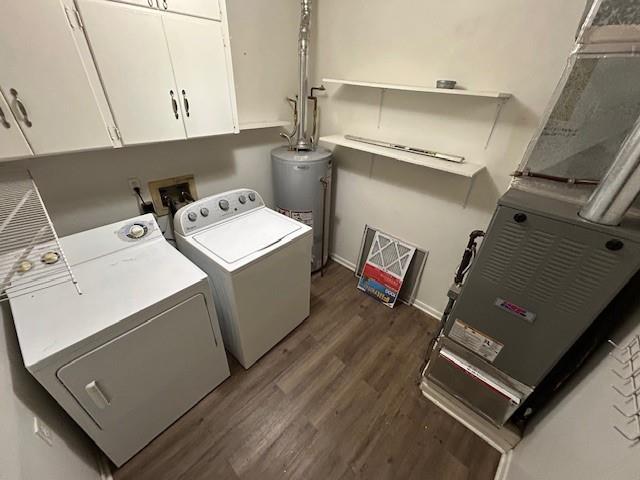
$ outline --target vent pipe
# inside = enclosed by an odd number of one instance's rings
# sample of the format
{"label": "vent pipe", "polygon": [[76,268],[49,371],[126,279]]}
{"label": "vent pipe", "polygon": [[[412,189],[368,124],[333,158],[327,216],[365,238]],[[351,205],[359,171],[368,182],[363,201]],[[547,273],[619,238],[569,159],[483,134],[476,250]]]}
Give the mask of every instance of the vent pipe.
{"label": "vent pipe", "polygon": [[299,88],[297,102],[297,124],[296,137],[297,141],[295,146],[297,150],[313,150],[313,143],[307,133],[307,102],[309,94],[308,82],[309,52],[311,29],[311,0],[302,0],[301,5],[302,9],[299,36]]}
{"label": "vent pipe", "polygon": [[581,217],[592,222],[605,225],[618,225],[640,192],[640,119],[638,119],[618,152],[614,161],[601,182],[579,213]]}

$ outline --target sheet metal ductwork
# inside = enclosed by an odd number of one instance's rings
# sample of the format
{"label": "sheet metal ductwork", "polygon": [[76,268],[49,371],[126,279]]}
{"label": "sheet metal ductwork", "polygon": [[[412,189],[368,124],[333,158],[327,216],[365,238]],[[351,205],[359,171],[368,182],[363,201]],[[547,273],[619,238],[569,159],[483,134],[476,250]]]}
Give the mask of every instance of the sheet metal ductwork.
{"label": "sheet metal ductwork", "polygon": [[580,212],[581,217],[592,222],[605,225],[617,225],[621,223],[623,217],[640,192],[640,118],[623,143],[613,163],[600,183]]}

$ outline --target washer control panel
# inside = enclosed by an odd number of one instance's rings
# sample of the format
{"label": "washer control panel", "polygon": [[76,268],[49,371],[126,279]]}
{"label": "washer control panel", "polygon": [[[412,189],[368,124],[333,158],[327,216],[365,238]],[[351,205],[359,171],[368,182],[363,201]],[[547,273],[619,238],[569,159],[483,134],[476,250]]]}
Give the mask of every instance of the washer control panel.
{"label": "washer control panel", "polygon": [[205,227],[227,220],[233,217],[264,206],[264,202],[258,193],[252,190],[246,189],[239,189],[204,198],[188,205],[180,209],[176,214],[174,222],[176,234],[185,235],[190,234]]}

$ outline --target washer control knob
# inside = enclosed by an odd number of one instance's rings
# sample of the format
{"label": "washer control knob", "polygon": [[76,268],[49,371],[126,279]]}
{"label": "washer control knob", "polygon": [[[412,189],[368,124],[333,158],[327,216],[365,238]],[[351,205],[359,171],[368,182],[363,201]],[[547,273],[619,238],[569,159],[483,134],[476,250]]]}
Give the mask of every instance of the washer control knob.
{"label": "washer control knob", "polygon": [[254,202],[256,199],[256,194],[254,192],[250,192],[248,195],[249,200],[252,202]]}
{"label": "washer control knob", "polygon": [[230,206],[228,201],[224,199],[223,199],[219,201],[219,206],[221,210],[225,211],[229,210],[229,208]]}
{"label": "washer control knob", "polygon": [[188,220],[192,222],[195,222],[197,218],[197,213],[195,212],[189,212],[187,215]]}
{"label": "washer control knob", "polygon": [[240,195],[239,198],[239,202],[244,205],[246,203],[247,199],[244,195]]}
{"label": "washer control knob", "polygon": [[127,236],[134,239],[138,239],[143,237],[146,233],[146,229],[141,225],[137,224],[133,224],[129,229]]}
{"label": "washer control knob", "polygon": [[200,213],[203,217],[207,217],[209,214],[209,209],[205,207],[204,207],[200,209]]}

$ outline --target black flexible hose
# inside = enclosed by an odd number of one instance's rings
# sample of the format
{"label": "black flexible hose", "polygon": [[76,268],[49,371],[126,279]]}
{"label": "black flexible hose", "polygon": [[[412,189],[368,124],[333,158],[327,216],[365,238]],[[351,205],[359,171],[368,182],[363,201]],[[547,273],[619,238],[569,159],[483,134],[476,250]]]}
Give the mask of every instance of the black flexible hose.
{"label": "black flexible hose", "polygon": [[420,378],[418,383],[421,383],[422,374],[428,362],[431,353],[437,341],[445,327],[450,313],[452,310],[456,300],[454,296],[451,292],[454,288],[461,286],[468,271],[475,254],[478,239],[485,236],[485,232],[481,230],[473,230],[469,236],[469,240],[463,254],[461,262],[454,277],[454,284],[449,291],[449,299],[442,316],[437,330],[429,341],[424,361],[419,373]]}
{"label": "black flexible hose", "polygon": [[484,237],[485,233],[480,230],[475,230],[470,234],[468,243],[463,254],[461,263],[454,277],[454,283],[458,285],[462,284],[464,277],[473,257],[473,253],[475,246],[477,238]]}

